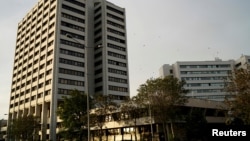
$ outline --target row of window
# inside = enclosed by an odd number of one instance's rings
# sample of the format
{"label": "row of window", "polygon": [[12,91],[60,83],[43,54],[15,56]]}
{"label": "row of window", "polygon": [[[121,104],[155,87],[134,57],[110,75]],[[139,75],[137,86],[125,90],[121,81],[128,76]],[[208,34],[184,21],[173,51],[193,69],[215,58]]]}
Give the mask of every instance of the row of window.
{"label": "row of window", "polygon": [[127,71],[125,71],[117,69],[112,68],[108,68],[108,72],[118,74],[125,75],[126,76],[127,75]]}
{"label": "row of window", "polygon": [[60,41],[61,45],[62,44],[74,47],[83,49],[84,47],[84,45],[79,43],[66,40],[62,39]]}
{"label": "row of window", "polygon": [[125,34],[126,33],[122,32],[109,28],[107,28],[107,31],[121,36],[125,36]]}
{"label": "row of window", "polygon": [[124,12],[116,9],[112,7],[108,6],[107,5],[107,9],[118,14],[123,15],[124,15]]}
{"label": "row of window", "polygon": [[80,62],[72,60],[61,58],[59,58],[59,62],[65,64],[76,66],[80,67],[84,67],[84,63],[82,62]]}
{"label": "row of window", "polygon": [[81,18],[77,17],[64,13],[62,13],[62,17],[67,18],[65,19],[69,19],[80,23],[85,23],[85,20]]}
{"label": "row of window", "polygon": [[75,0],[64,0],[75,5],[85,8],[85,4],[77,1]]}
{"label": "row of window", "polygon": [[[58,88],[58,94],[69,95],[73,90],[72,89],[68,89]],[[85,92],[81,91],[79,92],[83,94]]]}
{"label": "row of window", "polygon": [[125,42],[125,40],[121,39],[111,36],[109,36],[108,34],[107,39],[120,43],[124,44]]}
{"label": "row of window", "polygon": [[84,54],[82,53],[77,52],[69,50],[64,49],[60,49],[60,53],[63,54],[64,54],[77,57],[84,58]]}
{"label": "row of window", "polygon": [[223,95],[214,95],[210,96],[194,96],[195,98],[202,99],[218,99],[216,100],[220,99],[224,99],[226,97]]}
{"label": "row of window", "polygon": [[109,76],[108,79],[109,81],[114,82],[127,84],[127,79],[125,79],[114,77]]}
{"label": "row of window", "polygon": [[[127,81],[129,80],[125,79],[114,77],[109,76],[108,79],[109,81],[114,82],[127,84],[129,82]],[[102,81],[102,77],[97,78],[95,79],[95,83],[103,82]],[[114,68],[113,70],[115,70]],[[116,74],[118,74],[117,72]],[[101,70],[101,69],[100,68],[100,70]]]}
{"label": "row of window", "polygon": [[62,21],[61,24],[63,26],[77,30],[84,32],[85,30],[86,29],[80,26],[69,23]]}
{"label": "row of window", "polygon": [[222,70],[220,71],[181,71],[181,74],[230,74],[230,71],[224,70],[225,71]]}
{"label": "row of window", "polygon": [[78,76],[84,76],[84,72],[72,70],[63,68],[59,68],[59,73],[71,75]]}
{"label": "row of window", "polygon": [[228,64],[216,64],[214,65],[180,65],[180,68],[229,68],[232,66]]}
{"label": "row of window", "polygon": [[192,93],[220,93],[225,91],[222,89],[199,89],[195,90],[197,89],[193,89],[189,91]]}
{"label": "row of window", "polygon": [[121,22],[124,22],[124,19],[122,18],[109,13],[107,13],[107,17],[114,19]]}
{"label": "row of window", "polygon": [[128,99],[128,96],[123,96],[117,95],[109,94],[110,98],[114,100],[124,100]]}
{"label": "row of window", "polygon": [[108,55],[111,56],[118,58],[125,59],[126,59],[126,55],[124,55],[116,53],[109,51],[108,50]]}
{"label": "row of window", "polygon": [[77,13],[81,15],[85,15],[85,12],[81,10],[74,8],[64,4],[62,4],[62,8],[68,10],[72,12]]}
{"label": "row of window", "polygon": [[115,86],[109,85],[108,88],[109,90],[114,91],[124,92],[128,92],[128,88],[124,87]]}
{"label": "row of window", "polygon": [[205,87],[212,86],[219,87],[223,87],[223,89],[225,84],[223,83],[189,83],[184,85],[187,87]]}
{"label": "row of window", "polygon": [[73,80],[69,79],[59,78],[58,83],[63,84],[69,85],[80,86],[84,86],[84,82],[82,81]]}
{"label": "row of window", "polygon": [[219,76],[217,77],[182,77],[182,81],[183,80],[187,81],[192,80],[190,81],[195,80],[226,80],[227,78],[228,77],[223,77]]}
{"label": "row of window", "polygon": [[127,48],[123,47],[109,43],[108,42],[107,47],[108,47],[118,50],[122,51],[126,51],[126,49]]}
{"label": "row of window", "polygon": [[125,26],[111,21],[109,20],[107,20],[107,24],[108,24],[121,29],[125,29]]}
{"label": "row of window", "polygon": [[70,32],[62,30],[61,31],[61,35],[68,36],[69,34],[72,38],[77,39],[85,40],[83,39],[85,39],[84,36]]}
{"label": "row of window", "polygon": [[109,64],[114,65],[122,67],[126,67],[127,66],[126,63],[123,63],[118,61],[110,60],[109,58],[108,63]]}

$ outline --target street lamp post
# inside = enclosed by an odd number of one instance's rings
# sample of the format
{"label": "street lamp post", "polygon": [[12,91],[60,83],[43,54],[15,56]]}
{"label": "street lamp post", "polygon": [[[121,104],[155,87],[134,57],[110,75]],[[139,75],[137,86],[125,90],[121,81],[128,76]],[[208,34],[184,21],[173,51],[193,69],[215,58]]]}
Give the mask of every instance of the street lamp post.
{"label": "street lamp post", "polygon": [[[88,136],[87,134],[88,138],[88,141],[90,141],[90,110],[89,95],[89,79],[88,68],[87,70],[88,65],[85,66],[87,66],[85,71],[87,76],[87,88],[88,86],[87,91],[88,91],[87,94],[87,124]],[[70,34],[66,34],[66,38],[67,37],[71,39],[80,44],[81,44],[83,43],[81,43],[77,40],[71,35]],[[83,45],[84,47],[84,48],[88,49],[89,48],[96,48],[94,47],[90,47]],[[98,45],[97,48],[101,48],[102,46],[103,45]],[[88,59],[86,62],[87,65],[88,61]]]}

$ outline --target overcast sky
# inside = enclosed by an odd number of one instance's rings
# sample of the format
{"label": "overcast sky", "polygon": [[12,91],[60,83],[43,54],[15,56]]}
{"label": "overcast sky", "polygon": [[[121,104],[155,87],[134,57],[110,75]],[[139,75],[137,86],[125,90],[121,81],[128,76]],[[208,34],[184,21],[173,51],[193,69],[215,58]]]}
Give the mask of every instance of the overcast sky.
{"label": "overcast sky", "polygon": [[[149,78],[159,76],[159,68],[164,64],[172,64],[178,61],[197,61],[214,60],[215,56],[223,60],[238,59],[242,54],[246,55],[250,55],[250,0],[108,0],[111,2],[126,9],[127,26],[128,48],[129,69],[130,77],[130,90],[131,96],[136,95],[140,84],[143,84]],[[17,24],[39,0],[1,0],[0,5],[0,63],[1,67],[0,72],[0,119],[8,117],[3,115],[8,113],[8,109],[11,86],[12,71],[14,56],[14,51],[16,39]]]}

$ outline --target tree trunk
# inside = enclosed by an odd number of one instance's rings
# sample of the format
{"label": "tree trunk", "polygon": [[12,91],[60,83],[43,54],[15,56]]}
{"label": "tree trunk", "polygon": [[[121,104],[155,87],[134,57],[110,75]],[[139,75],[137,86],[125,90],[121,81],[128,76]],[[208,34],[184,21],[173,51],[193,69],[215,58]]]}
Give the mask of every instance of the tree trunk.
{"label": "tree trunk", "polygon": [[98,140],[102,141],[102,135],[103,137],[102,129],[101,127],[99,133],[99,137],[100,139]]}
{"label": "tree trunk", "polygon": [[136,126],[136,117],[134,122],[135,124],[134,123],[135,136],[135,141],[137,141],[137,137]]}
{"label": "tree trunk", "polygon": [[165,141],[169,141],[169,133],[167,132],[169,132],[168,128],[168,124],[167,123],[163,123],[162,127],[163,125],[164,137]]}
{"label": "tree trunk", "polygon": [[176,138],[175,137],[173,126],[173,124],[172,120],[170,124],[171,126],[172,138]]}

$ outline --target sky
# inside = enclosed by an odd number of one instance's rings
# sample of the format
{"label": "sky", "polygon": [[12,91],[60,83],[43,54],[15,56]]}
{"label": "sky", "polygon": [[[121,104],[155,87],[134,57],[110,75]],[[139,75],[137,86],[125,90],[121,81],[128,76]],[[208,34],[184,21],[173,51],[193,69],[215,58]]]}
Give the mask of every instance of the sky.
{"label": "sky", "polygon": [[[137,94],[137,90],[141,84],[145,83],[147,79],[159,77],[159,69],[164,64],[172,64],[178,61],[202,61],[213,60],[217,57],[223,60],[237,59],[242,55],[250,55],[250,0],[108,0],[111,2],[126,9],[127,38],[130,86],[130,95],[133,96]],[[0,94],[0,119],[7,118],[8,109],[11,85],[14,55],[18,22],[23,18],[39,0],[1,0],[0,5]]]}

